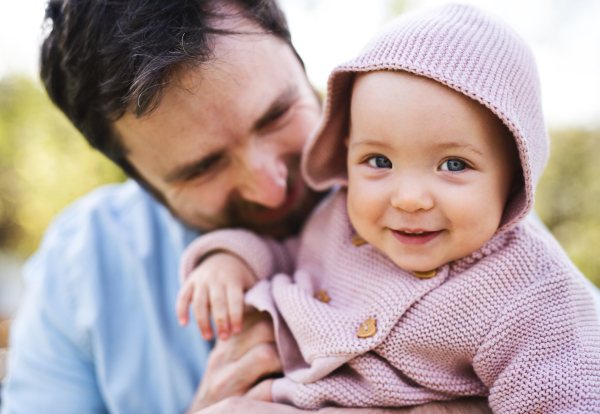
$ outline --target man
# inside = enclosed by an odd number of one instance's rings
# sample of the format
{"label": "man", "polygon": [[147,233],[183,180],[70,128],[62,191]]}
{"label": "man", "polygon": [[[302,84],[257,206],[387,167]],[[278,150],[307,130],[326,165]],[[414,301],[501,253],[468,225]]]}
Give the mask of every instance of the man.
{"label": "man", "polygon": [[[215,345],[203,341],[196,326],[178,327],[174,305],[178,288],[177,269],[180,253],[199,232],[221,227],[240,226],[277,237],[294,233],[320,197],[305,187],[298,172],[300,150],[319,117],[320,102],[307,80],[299,57],[295,54],[283,15],[273,0],[51,0],[46,13],[52,26],[42,48],[42,79],[51,98],[95,148],[99,149],[136,180],[101,188],[71,206],[52,223],[39,249],[23,270],[28,292],[13,328],[11,378],[2,396],[2,413],[172,413],[191,412],[297,413],[298,409],[261,401],[269,398],[268,383],[259,379],[281,371],[268,320],[255,321],[240,334]],[[448,410],[476,409],[480,401],[447,405]],[[416,408],[415,412],[433,412],[434,406]]]}

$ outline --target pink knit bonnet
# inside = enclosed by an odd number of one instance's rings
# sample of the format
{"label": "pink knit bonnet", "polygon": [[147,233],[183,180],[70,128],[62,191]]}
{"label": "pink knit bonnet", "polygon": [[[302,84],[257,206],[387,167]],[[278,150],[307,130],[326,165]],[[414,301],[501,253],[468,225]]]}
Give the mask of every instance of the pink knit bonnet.
{"label": "pink knit bonnet", "polygon": [[403,14],[386,25],[363,49],[357,57],[336,67],[330,75],[324,113],[319,127],[305,148],[302,166],[305,179],[310,186],[318,190],[324,190],[336,185],[347,185],[346,150],[343,140],[348,134],[350,97],[355,73],[379,70],[403,70],[433,79],[468,96],[486,106],[506,124],[516,140],[524,175],[524,189],[511,199],[505,210],[498,232],[503,232],[523,219],[534,205],[534,191],[548,157],[549,141],[542,113],[540,84],[533,55],[522,39],[506,24],[494,16],[468,5],[448,4],[437,8]]}

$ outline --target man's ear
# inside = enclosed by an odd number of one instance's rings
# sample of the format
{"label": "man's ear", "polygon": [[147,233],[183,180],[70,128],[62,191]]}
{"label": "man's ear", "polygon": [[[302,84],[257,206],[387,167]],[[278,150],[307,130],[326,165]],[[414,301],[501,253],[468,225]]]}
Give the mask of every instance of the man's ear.
{"label": "man's ear", "polygon": [[344,138],[344,144],[347,150],[349,146],[349,137],[345,137],[347,138]]}

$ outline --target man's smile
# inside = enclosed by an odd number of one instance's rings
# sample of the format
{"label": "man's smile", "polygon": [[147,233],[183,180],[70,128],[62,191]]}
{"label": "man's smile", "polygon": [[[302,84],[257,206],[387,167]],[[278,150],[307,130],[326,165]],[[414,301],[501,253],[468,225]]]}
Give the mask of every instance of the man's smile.
{"label": "man's smile", "polygon": [[307,188],[301,177],[297,177],[296,179],[288,184],[287,188],[285,201],[278,207],[273,209],[267,208],[257,205],[253,208],[250,208],[245,212],[247,220],[258,223],[270,223],[275,222],[285,217],[300,204],[302,204],[302,199],[306,196]]}

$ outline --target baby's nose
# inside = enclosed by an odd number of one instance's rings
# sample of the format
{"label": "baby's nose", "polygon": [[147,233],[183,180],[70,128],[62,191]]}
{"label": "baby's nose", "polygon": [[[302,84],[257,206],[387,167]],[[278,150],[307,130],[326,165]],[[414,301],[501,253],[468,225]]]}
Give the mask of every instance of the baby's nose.
{"label": "baby's nose", "polygon": [[393,193],[390,202],[393,207],[400,210],[411,213],[421,210],[426,211],[434,207],[434,202],[427,188],[422,181],[411,179],[404,179]]}

